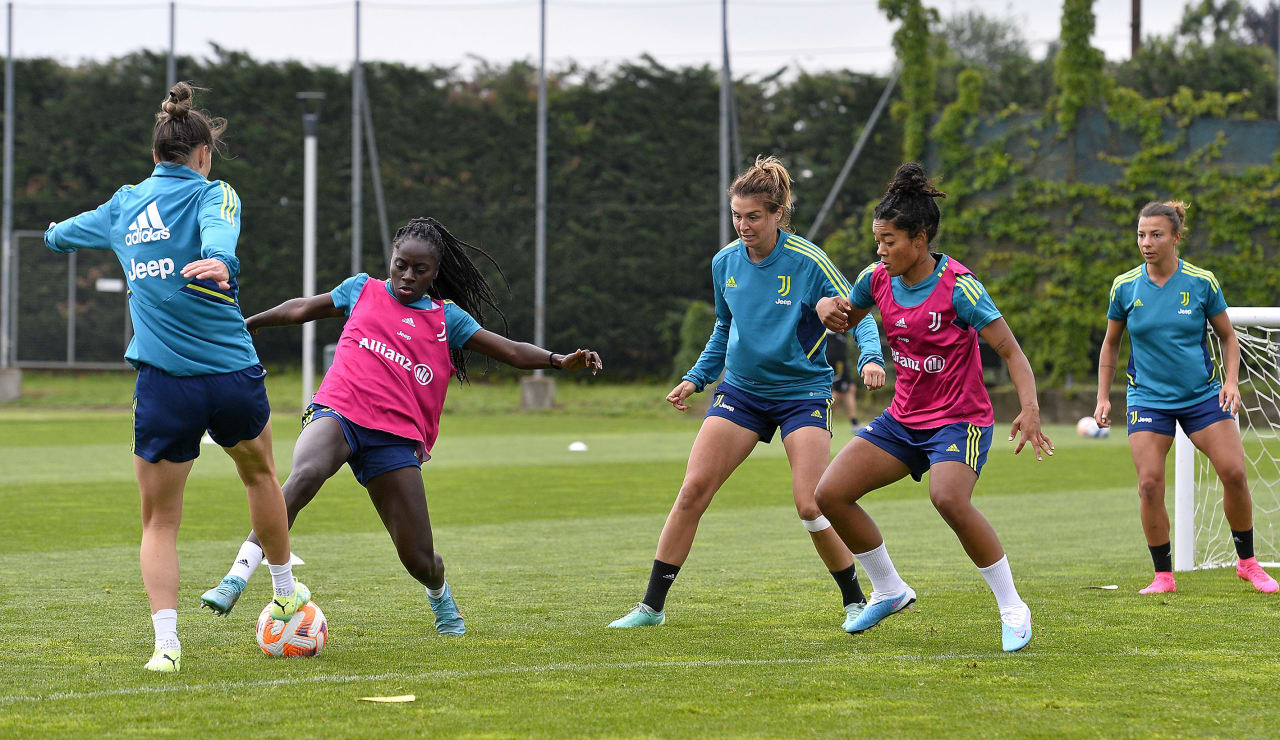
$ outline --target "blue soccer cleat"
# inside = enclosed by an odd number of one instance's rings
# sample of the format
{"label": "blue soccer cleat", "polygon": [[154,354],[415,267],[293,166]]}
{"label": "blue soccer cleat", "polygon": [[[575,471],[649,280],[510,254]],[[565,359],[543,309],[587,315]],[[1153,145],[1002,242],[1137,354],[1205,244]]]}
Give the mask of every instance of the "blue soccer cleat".
{"label": "blue soccer cleat", "polygon": [[1021,606],[1002,611],[1001,615],[1002,629],[1002,647],[1005,652],[1015,652],[1021,650],[1030,642],[1032,635],[1032,622],[1031,613],[1027,605],[1023,604]]}
{"label": "blue soccer cleat", "polygon": [[867,606],[867,602],[857,602],[845,605],[846,617],[842,627],[846,632],[852,632],[852,625],[854,625]]}
{"label": "blue soccer cleat", "polygon": [[236,576],[227,576],[215,587],[205,592],[201,598],[203,608],[210,608],[217,616],[227,616],[232,609],[246,586],[246,581]]}
{"label": "blue soccer cleat", "polygon": [[916,600],[916,594],[912,588],[908,586],[898,594],[884,595],[873,592],[870,602],[864,607],[851,624],[846,621],[845,630],[852,634],[860,633],[872,628],[888,617],[912,606]]}
{"label": "blue soccer cleat", "polygon": [[627,628],[649,626],[659,626],[665,624],[665,611],[656,611],[644,603],[639,603],[633,610],[626,615],[612,622],[608,626],[612,628]]}
{"label": "blue soccer cleat", "polygon": [[433,598],[428,592],[428,602],[434,614],[436,631],[440,634],[457,635],[465,634],[465,625],[449,586],[446,581],[443,593],[439,599]]}

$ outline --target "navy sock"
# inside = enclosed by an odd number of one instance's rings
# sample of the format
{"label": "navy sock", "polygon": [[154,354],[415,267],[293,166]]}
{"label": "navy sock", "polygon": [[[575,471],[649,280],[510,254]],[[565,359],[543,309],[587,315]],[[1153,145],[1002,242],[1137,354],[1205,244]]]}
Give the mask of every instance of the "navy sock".
{"label": "navy sock", "polygon": [[654,559],[647,590],[642,602],[657,612],[663,611],[667,594],[681,567]]}
{"label": "navy sock", "polygon": [[1231,530],[1232,538],[1238,557],[1242,560],[1248,559],[1254,557],[1253,534],[1253,528],[1242,531]]}
{"label": "navy sock", "polygon": [[856,563],[841,571],[831,571],[831,575],[839,586],[845,607],[853,603],[865,603],[866,599],[861,588],[857,575]]}
{"label": "navy sock", "polygon": [[1171,542],[1166,542],[1165,544],[1156,546],[1149,546],[1150,552],[1156,572],[1172,572],[1172,565]]}

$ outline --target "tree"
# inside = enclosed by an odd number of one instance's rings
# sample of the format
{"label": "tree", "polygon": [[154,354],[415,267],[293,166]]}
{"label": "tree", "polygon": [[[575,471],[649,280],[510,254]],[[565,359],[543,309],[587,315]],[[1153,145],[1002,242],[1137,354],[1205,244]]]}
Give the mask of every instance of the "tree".
{"label": "tree", "polygon": [[950,16],[942,24],[937,35],[946,48],[938,67],[937,96],[939,100],[954,100],[958,94],[958,76],[965,69],[979,70],[984,81],[979,110],[995,113],[1013,104],[1028,109],[1043,108],[1052,96],[1052,53],[1039,60],[1034,59],[1019,25],[1012,19],[990,17],[975,9]]}
{"label": "tree", "polygon": [[936,81],[929,25],[940,17],[935,9],[925,8],[920,0],[880,0],[879,6],[891,20],[899,20],[903,23],[893,36],[893,44],[902,68],[901,79],[902,99],[893,105],[893,115],[904,123],[903,156],[905,160],[919,160],[924,156],[929,120],[935,108],[934,98]]}
{"label": "tree", "polygon": [[1111,81],[1103,76],[1105,58],[1101,51],[1091,46],[1090,40],[1095,30],[1096,20],[1092,7],[1094,0],[1064,0],[1061,20],[1060,47],[1054,62],[1054,81],[1057,93],[1057,121],[1065,133],[1074,130],[1077,113],[1083,107],[1102,104]]}

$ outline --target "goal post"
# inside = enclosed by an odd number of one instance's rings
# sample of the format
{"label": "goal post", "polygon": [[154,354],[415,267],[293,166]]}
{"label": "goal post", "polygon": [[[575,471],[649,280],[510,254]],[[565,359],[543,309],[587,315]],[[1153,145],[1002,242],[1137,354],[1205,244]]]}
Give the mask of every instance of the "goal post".
{"label": "goal post", "polygon": [[[1242,401],[1237,420],[1245,450],[1246,473],[1254,504],[1254,550],[1259,560],[1271,565],[1280,562],[1280,307],[1228,307],[1228,316],[1236,330],[1240,345],[1239,387]],[[1208,459],[1199,453],[1178,425],[1175,440],[1174,570],[1178,571],[1227,566],[1235,563],[1235,552],[1222,507],[1222,487]],[[1222,352],[1216,333],[1209,331],[1208,343],[1214,364],[1221,372]]]}

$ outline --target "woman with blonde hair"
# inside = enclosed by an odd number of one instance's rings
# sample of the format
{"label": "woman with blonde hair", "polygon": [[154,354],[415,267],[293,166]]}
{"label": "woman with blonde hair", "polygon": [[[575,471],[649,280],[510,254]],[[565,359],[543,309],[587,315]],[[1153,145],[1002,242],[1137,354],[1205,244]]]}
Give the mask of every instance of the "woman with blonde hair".
{"label": "woman with blonde hair", "polygon": [[[769,443],[779,428],[792,473],[793,499],[799,515],[825,565],[840,588],[846,624],[859,615],[865,603],[852,556],[814,502],[814,488],[830,460],[832,372],[824,350],[826,332],[814,308],[823,297],[848,295],[850,284],[819,247],[787,230],[792,209],[791,178],[782,163],[773,156],[758,158],[729,188],[732,219],[739,238],[722,248],[712,260],[716,323],[700,359],[665,399],[680,411],[688,410],[687,399],[724,375],[693,445],[684,480],[660,536],[646,594],[632,611],[609,625],[615,628],[664,625],[666,595],[689,553],[700,518],[721,486],[761,440]],[[885,377],[877,330],[872,318],[857,326],[862,379],[870,389],[882,386]]]}

